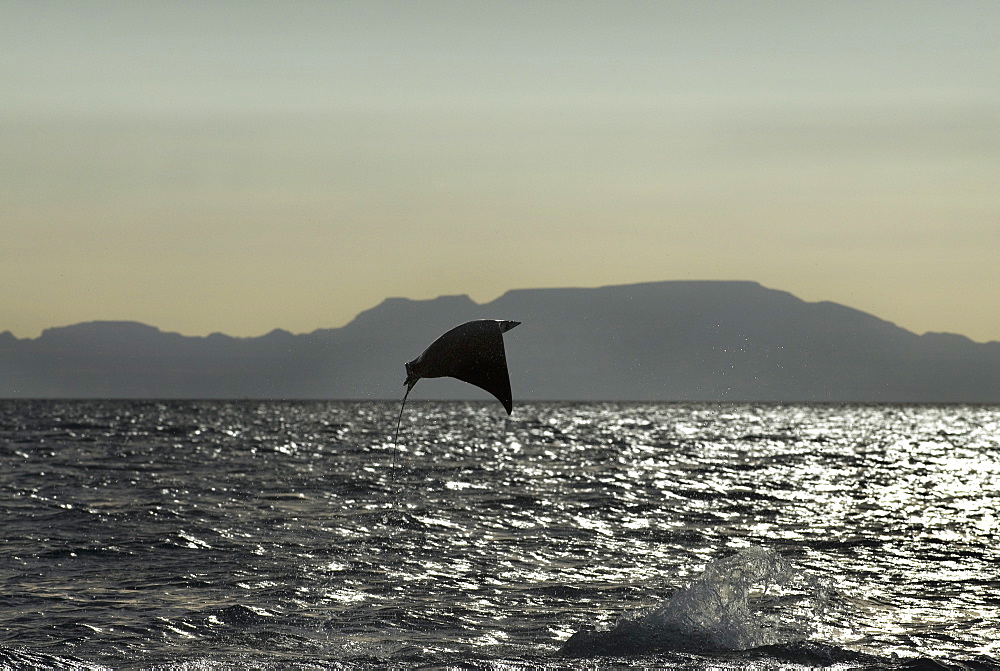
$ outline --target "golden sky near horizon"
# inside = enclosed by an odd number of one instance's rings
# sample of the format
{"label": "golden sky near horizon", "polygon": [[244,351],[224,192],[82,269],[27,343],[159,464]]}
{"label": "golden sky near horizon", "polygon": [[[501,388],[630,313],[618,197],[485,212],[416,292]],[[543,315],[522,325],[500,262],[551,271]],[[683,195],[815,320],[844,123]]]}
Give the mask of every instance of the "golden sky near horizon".
{"label": "golden sky near horizon", "polygon": [[389,296],[421,298],[464,293],[483,303],[510,289],[698,279],[751,279],[809,300],[830,300],[872,313],[914,331],[954,331],[982,341],[1000,338],[1000,2],[903,2],[212,2],[1,2],[0,23],[0,330],[31,338],[45,328],[98,319],[132,319],[184,334],[260,335],[278,326],[298,333],[340,325]]}

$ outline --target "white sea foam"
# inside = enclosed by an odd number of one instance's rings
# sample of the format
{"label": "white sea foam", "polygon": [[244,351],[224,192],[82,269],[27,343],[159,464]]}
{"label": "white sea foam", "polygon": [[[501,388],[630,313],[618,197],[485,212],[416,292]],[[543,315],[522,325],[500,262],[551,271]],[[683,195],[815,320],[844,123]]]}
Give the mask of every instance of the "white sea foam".
{"label": "white sea foam", "polygon": [[803,640],[811,633],[814,621],[822,614],[828,600],[829,588],[820,578],[796,569],[783,557],[774,551],[753,547],[740,550],[736,554],[711,562],[699,576],[658,605],[622,619],[613,628],[603,631],[582,631],[567,641],[563,652],[569,655],[632,654],[661,650],[746,650],[762,646],[792,643]]}

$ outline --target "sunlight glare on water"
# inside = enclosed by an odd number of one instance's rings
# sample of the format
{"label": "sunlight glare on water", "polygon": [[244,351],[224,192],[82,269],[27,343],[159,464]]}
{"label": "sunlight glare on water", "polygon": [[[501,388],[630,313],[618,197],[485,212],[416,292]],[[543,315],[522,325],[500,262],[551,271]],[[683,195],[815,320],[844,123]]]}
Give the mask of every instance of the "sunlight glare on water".
{"label": "sunlight glare on water", "polygon": [[571,403],[523,404],[509,420],[495,404],[410,402],[403,417],[394,473],[392,432],[399,406],[392,403],[173,402],[0,402],[0,433],[4,462],[1,518],[6,534],[0,668],[21,668],[30,660],[117,668],[249,666],[319,668],[489,664],[588,669],[600,660],[636,660],[680,668],[801,668],[837,663],[843,668],[887,668],[923,658],[988,667],[998,660],[998,504],[1000,500],[1000,409],[989,406],[905,406]]}

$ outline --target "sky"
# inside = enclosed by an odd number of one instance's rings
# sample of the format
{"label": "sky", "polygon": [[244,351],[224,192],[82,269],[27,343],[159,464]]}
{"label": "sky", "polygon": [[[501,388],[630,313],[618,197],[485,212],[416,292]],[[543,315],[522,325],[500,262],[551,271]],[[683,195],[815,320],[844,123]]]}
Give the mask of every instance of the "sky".
{"label": "sky", "polygon": [[977,341],[1000,340],[1000,2],[987,1],[524,2],[108,2],[0,0],[0,330],[32,338],[46,328],[93,320],[135,320],[188,335],[258,336],[278,327],[298,333],[342,325],[386,298],[467,294],[481,303],[518,288],[609,285],[662,280],[752,280],[806,299],[840,302],[913,330],[962,333]]}

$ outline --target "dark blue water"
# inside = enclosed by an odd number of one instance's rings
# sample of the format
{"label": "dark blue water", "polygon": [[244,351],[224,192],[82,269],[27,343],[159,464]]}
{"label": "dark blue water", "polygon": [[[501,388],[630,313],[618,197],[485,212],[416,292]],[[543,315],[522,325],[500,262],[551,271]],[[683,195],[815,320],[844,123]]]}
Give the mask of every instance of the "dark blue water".
{"label": "dark blue water", "polygon": [[667,668],[863,668],[998,668],[1000,653],[1000,410],[995,406],[888,406],[658,404],[521,404],[509,421],[497,404],[410,402],[404,415],[395,479],[391,472],[395,403],[0,401],[0,668],[325,668],[442,667],[504,669],[606,667],[614,664]]}

